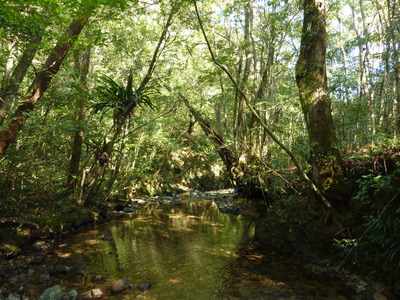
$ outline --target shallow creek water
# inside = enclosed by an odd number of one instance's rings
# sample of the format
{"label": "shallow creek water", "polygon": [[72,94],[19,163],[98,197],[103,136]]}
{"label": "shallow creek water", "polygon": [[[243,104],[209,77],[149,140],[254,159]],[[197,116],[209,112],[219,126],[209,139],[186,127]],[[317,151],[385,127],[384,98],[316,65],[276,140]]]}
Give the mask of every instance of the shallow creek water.
{"label": "shallow creek water", "polygon": [[[106,299],[269,299],[351,299],[346,296],[345,284],[339,281],[321,278],[314,274],[308,264],[300,260],[277,253],[273,250],[259,252],[251,247],[251,238],[254,231],[253,225],[243,217],[220,213],[215,201],[188,199],[178,204],[148,207],[134,213],[129,217],[98,226],[94,229],[66,238],[55,251],[49,253],[46,264],[78,265],[85,266],[82,270],[72,272],[59,278],[59,283],[65,292],[74,288],[80,293],[99,287],[104,293]],[[143,292],[136,288],[129,290],[125,294],[111,295],[110,288],[113,281],[118,279],[128,279],[136,284],[151,283],[151,288]],[[101,275],[105,280],[98,282],[92,281],[96,275]]]}

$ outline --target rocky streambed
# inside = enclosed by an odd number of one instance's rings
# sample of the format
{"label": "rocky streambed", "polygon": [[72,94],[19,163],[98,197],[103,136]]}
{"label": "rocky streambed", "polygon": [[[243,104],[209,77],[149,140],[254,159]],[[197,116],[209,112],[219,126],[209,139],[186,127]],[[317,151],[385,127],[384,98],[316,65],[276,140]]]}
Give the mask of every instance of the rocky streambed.
{"label": "rocky streambed", "polygon": [[109,221],[64,238],[57,242],[49,240],[37,241],[30,249],[17,256],[0,262],[0,299],[92,299],[96,298],[111,299],[378,299],[396,299],[394,295],[384,291],[384,287],[370,285],[357,277],[335,272],[327,266],[310,264],[296,258],[283,255],[272,249],[259,250],[251,240],[254,228],[251,218],[241,214],[232,190],[206,193],[195,191],[182,195],[137,199],[108,213]]}
{"label": "rocky streambed", "polygon": [[[83,299],[102,298],[111,293],[113,295],[125,292],[131,289],[136,289],[142,292],[148,290],[153,284],[146,282],[136,284],[127,279],[115,279],[106,289],[102,283],[101,286],[107,290],[106,294],[99,288],[93,288],[80,294],[74,289],[67,291],[62,289],[59,283],[75,277],[85,277],[85,271],[87,264],[82,263],[73,265],[52,264],[52,256],[63,243],[63,240],[46,238],[37,242],[24,249],[20,249],[8,257],[3,257],[0,263],[0,300],[5,299]],[[134,199],[128,205],[125,201],[123,206],[117,205],[115,210],[107,213],[106,218],[109,222],[120,222],[114,220],[120,220],[128,218],[134,213],[147,208],[151,209],[160,205],[173,205],[182,202],[185,198],[204,199],[212,199],[218,201],[218,205],[223,213],[227,213],[234,212],[238,214],[238,209],[235,204],[234,194],[234,190],[226,190],[206,193],[196,190],[181,195],[150,197],[146,197]],[[97,274],[90,278],[84,278],[95,283],[100,283],[104,282],[104,278],[101,274]],[[112,241],[112,236],[106,234],[99,239],[103,241]]]}

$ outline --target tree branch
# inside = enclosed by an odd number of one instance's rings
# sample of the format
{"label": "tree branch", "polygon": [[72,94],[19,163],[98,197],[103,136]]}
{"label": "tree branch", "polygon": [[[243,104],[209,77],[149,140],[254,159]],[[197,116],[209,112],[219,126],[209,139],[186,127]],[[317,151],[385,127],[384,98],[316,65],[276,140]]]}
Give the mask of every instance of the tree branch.
{"label": "tree branch", "polygon": [[85,25],[88,21],[92,11],[92,8],[84,15],[73,19],[66,31],[65,35],[54,48],[50,55],[47,58],[41,71],[37,73],[28,91],[29,95],[27,100],[19,104],[16,110],[6,128],[0,131],[0,157],[4,154],[8,147],[15,138],[29,116],[30,112],[34,109],[36,104],[41,98],[47,90],[52,80],[59,70],[67,54],[73,43],[77,38]]}
{"label": "tree branch", "polygon": [[293,154],[278,138],[268,127],[262,120],[257,112],[251,104],[246,94],[239,88],[238,84],[226,67],[219,63],[216,58],[211,47],[210,43],[208,39],[202,22],[199,13],[196,0],[193,0],[197,18],[204,38],[208,48],[211,57],[214,62],[228,77],[232,83],[236,90],[243,98],[247,106],[253,115],[256,120],[264,129],[271,138],[281,149],[285,151],[290,158],[293,163],[303,179],[312,189],[318,196],[324,204],[332,213],[336,218],[340,217],[329,201],[326,198],[323,193],[313,182],[307,175],[303,170],[300,165],[296,158]]}
{"label": "tree branch", "polygon": [[148,69],[147,73],[144,78],[136,92],[139,94],[142,92],[150,80],[153,74],[160,51],[162,51],[161,47],[163,42],[164,42],[168,29],[172,23],[172,19],[175,13],[175,9],[174,5],[171,9],[171,10],[166,23],[163,30],[158,42],[157,46],[154,52],[153,57]]}
{"label": "tree branch", "polygon": [[170,110],[158,116],[143,124],[139,126],[128,132],[121,137],[115,141],[116,143],[125,138],[131,134],[148,125],[162,117],[172,112],[175,108],[176,107],[172,107]]}

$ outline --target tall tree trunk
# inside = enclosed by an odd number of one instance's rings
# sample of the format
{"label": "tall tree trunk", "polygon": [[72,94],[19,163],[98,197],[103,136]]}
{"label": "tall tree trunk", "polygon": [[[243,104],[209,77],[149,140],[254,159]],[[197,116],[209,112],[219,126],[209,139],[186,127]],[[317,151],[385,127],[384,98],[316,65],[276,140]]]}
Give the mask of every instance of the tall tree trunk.
{"label": "tall tree trunk", "polygon": [[21,82],[23,81],[27,72],[38,49],[38,45],[42,39],[42,34],[37,34],[32,36],[29,43],[24,50],[19,60],[10,77],[3,86],[0,90],[0,126],[6,117],[6,112],[12,108],[14,101],[14,99],[18,98],[17,94],[18,94]]}
{"label": "tall tree trunk", "polygon": [[395,137],[399,138],[400,136],[400,42],[398,41],[393,41],[393,46],[394,52],[393,50],[395,70],[394,74],[395,78],[395,101],[396,105],[395,109],[396,121],[395,119],[396,124],[395,129]]}
{"label": "tall tree trunk", "polygon": [[[343,95],[342,93],[342,97],[345,107],[350,110],[352,106],[350,94],[349,67],[347,53],[343,41],[340,41],[340,45],[339,45],[341,53],[343,58],[344,70],[344,86],[345,90]],[[339,131],[339,136],[340,136],[339,140],[343,143],[348,139],[349,143],[354,150],[355,147],[354,140],[357,140],[357,136],[358,132],[354,128],[354,126],[352,126],[346,131],[344,118],[346,113],[346,109],[341,113],[342,125]],[[340,34],[343,34],[342,25],[342,20],[340,14],[336,15],[338,23],[339,21]],[[355,123],[358,124],[359,122],[358,117]]]}
{"label": "tall tree trunk", "polygon": [[395,106],[394,110],[395,120],[395,129],[394,136],[399,138],[400,134],[400,32],[398,28],[398,25],[400,21],[400,15],[399,11],[400,7],[398,1],[387,0],[387,6],[389,17],[389,30],[392,47],[392,63],[394,67],[394,98]]}
{"label": "tall tree trunk", "polygon": [[[76,106],[76,119],[78,122],[78,127],[74,134],[69,170],[68,177],[68,185],[72,190],[76,190],[78,181],[80,164],[82,152],[82,147],[84,135],[82,128],[82,123],[85,117],[85,100],[82,96],[78,96],[78,100]],[[88,47],[83,51],[77,54],[75,58],[76,70],[80,73],[79,80],[83,90],[87,90],[87,78],[89,70],[90,60],[90,48]]]}
{"label": "tall tree trunk", "polygon": [[[263,60],[264,67],[262,71],[261,80],[255,95],[253,106],[262,101],[268,101],[271,93],[272,73],[275,59],[276,45],[277,33],[275,11],[275,7],[273,7],[273,11],[268,13],[269,29],[269,35],[265,45],[267,51],[266,56]],[[260,156],[265,156],[268,160],[270,153],[268,147],[269,142],[268,139],[268,134],[261,125],[259,136],[259,150]],[[263,115],[265,124],[268,124],[270,116],[270,112],[267,106],[264,113],[259,110],[260,116]],[[256,118],[252,113],[251,120],[251,128],[257,123]]]}
{"label": "tall tree trunk", "polygon": [[10,122],[6,124],[6,128],[0,131],[0,156],[4,154],[11,143],[15,138],[29,116],[29,114],[34,108],[36,104],[41,98],[48,88],[53,78],[58,72],[71,46],[73,41],[78,37],[86,23],[88,22],[88,16],[80,17],[72,21],[67,30],[64,37],[62,39],[55,47],[52,52],[48,57],[41,71],[38,72],[28,92],[27,100],[21,103],[17,108],[17,110],[13,115]]}
{"label": "tall tree trunk", "polygon": [[[251,37],[251,27],[253,19],[252,1],[247,1],[244,5],[245,20],[244,29],[244,65],[242,77],[239,85],[242,90],[246,90],[247,88],[250,75],[252,62],[253,62],[251,52],[252,48]],[[246,125],[248,125],[246,121],[245,104],[245,100],[239,92],[238,96],[239,98],[238,121],[238,125],[237,129],[239,130],[237,137],[239,138],[238,145],[240,145],[239,150],[239,155],[244,162],[247,159],[246,146],[249,129]]]}
{"label": "tall tree trunk", "polygon": [[337,181],[341,179],[341,172],[340,157],[336,142],[336,136],[334,122],[331,111],[331,100],[327,92],[326,59],[326,4],[325,0],[304,0],[303,6],[304,12],[304,19],[301,43],[301,48],[296,67],[296,79],[300,94],[300,100],[308,132],[309,140],[312,150],[311,162],[313,167],[313,175],[316,185],[322,188],[327,188],[333,181]]}
{"label": "tall tree trunk", "polygon": [[[368,123],[370,123],[369,132],[372,136],[372,145],[375,141],[377,123],[376,116],[375,93],[373,67],[371,62],[372,56],[371,58],[370,45],[370,40],[369,25],[366,19],[365,13],[362,0],[360,0],[359,3],[362,19],[363,37],[358,37],[360,41],[365,40],[365,44],[359,45],[365,49],[364,60],[360,67],[365,68],[365,74],[362,83],[362,88],[364,93],[368,100],[368,105],[370,112],[370,119]],[[359,50],[362,51],[362,49]]]}
{"label": "tall tree trunk", "polygon": [[117,180],[121,167],[122,162],[124,159],[123,153],[125,148],[125,144],[126,138],[128,135],[128,129],[130,126],[130,122],[127,122],[124,127],[124,136],[121,140],[120,145],[118,150],[118,154],[116,158],[115,166],[110,175],[110,178],[106,184],[106,190],[104,195],[103,196],[103,201],[106,201],[107,199],[110,195],[113,189],[115,181]]}
{"label": "tall tree trunk", "polygon": [[[251,38],[251,27],[253,16],[252,1],[246,1],[244,4],[244,14],[245,18],[244,23],[244,35],[243,39],[244,45],[242,50],[242,54],[240,58],[237,75],[237,81],[241,89],[244,90],[247,88],[251,70],[252,62],[253,62],[251,52],[252,47]],[[245,102],[241,94],[236,91],[235,100],[234,123],[234,129],[235,147],[239,157],[244,161],[247,159],[247,152],[245,146],[247,142],[248,135],[247,134],[248,131],[246,119]]]}
{"label": "tall tree trunk", "polygon": [[258,113],[252,105],[244,92],[240,89],[238,84],[232,75],[225,66],[218,62],[209,42],[202,22],[200,16],[196,1],[194,1],[194,5],[196,13],[196,16],[200,26],[200,29],[206,42],[210,55],[214,63],[227,75],[229,79],[232,83],[236,91],[241,94],[247,106],[255,117],[257,122],[264,128],[267,133],[276,144],[288,155],[303,179],[312,189],[324,204],[339,221],[340,215],[336,211],[336,210],[325,196],[322,190],[317,186],[314,183],[303,170],[298,161],[292,152],[279,139],[268,127],[261,118]]}

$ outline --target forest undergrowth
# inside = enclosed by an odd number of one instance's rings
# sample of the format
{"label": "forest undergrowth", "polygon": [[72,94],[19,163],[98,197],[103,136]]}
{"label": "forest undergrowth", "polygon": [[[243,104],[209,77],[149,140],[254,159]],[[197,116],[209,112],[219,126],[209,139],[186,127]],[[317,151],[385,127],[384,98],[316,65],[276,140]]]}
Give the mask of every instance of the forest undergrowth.
{"label": "forest undergrowth", "polygon": [[[392,286],[398,295],[400,291],[400,188],[400,147],[396,146],[385,150],[366,147],[348,157],[345,163],[345,181],[341,188],[343,193],[347,198],[347,210],[344,223],[339,223],[331,218],[327,218],[327,214],[321,214],[321,206],[312,193],[301,183],[297,187],[301,194],[295,193],[289,190],[276,198],[258,221],[256,237],[261,244],[273,246],[285,252],[292,253],[308,260],[333,266],[338,270],[343,268],[351,272],[364,275]],[[265,207],[261,201],[260,208]]]}

